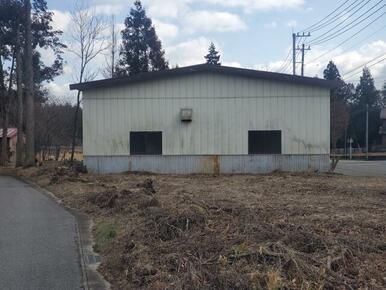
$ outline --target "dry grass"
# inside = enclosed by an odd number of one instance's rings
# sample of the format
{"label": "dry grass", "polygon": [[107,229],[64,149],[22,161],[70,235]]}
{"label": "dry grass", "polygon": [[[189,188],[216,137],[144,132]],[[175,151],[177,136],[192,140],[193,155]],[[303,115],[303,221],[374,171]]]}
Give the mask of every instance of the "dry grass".
{"label": "dry grass", "polygon": [[56,193],[68,205],[82,210],[93,216],[97,224],[95,235],[104,242],[97,248],[105,258],[100,269],[115,289],[360,289],[386,289],[386,178],[355,178],[332,175],[297,174],[279,173],[268,175],[200,176],[141,175],[135,174],[97,176],[86,174],[76,175],[64,173],[59,179],[56,175],[58,171],[50,167],[19,172]]}

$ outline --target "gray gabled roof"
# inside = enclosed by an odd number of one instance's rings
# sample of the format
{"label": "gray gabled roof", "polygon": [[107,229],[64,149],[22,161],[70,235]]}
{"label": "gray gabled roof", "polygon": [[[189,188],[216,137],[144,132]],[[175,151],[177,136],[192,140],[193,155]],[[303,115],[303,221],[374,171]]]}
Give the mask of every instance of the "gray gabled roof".
{"label": "gray gabled roof", "polygon": [[335,82],[317,78],[297,76],[272,72],[261,71],[249,69],[231,67],[205,64],[196,65],[160,71],[148,72],[126,77],[107,79],[81,83],[70,85],[70,90],[78,90],[82,91],[91,89],[108,87],[129,84],[139,82],[185,75],[193,74],[203,72],[210,72],[228,75],[232,75],[249,78],[263,79],[286,82],[297,84],[316,86],[331,88],[335,87]]}

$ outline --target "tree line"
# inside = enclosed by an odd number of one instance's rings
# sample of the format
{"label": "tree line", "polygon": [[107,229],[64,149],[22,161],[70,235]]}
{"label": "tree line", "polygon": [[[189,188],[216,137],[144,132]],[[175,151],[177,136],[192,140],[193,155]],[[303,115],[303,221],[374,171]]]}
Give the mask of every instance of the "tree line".
{"label": "tree line", "polygon": [[[75,80],[80,83],[93,80],[101,73],[107,78],[124,77],[146,72],[166,70],[170,68],[160,40],[156,33],[152,20],[148,17],[140,0],[135,2],[124,22],[124,29],[120,32],[122,41],[118,46],[118,33],[114,17],[109,23],[81,0],[75,2],[75,6],[71,14],[69,37],[71,41],[65,45],[62,40],[63,32],[52,28],[53,14],[48,9],[46,0],[0,0],[0,112],[4,137],[9,126],[14,124],[18,129],[17,158],[16,166],[31,166],[35,164],[35,149],[41,146],[72,145],[71,161],[73,160],[75,147],[82,140],[81,119],[81,92],[77,93],[75,105],[52,98],[44,86],[63,72],[63,52],[71,53],[76,59]],[[379,112],[385,104],[386,92],[386,83],[382,90],[377,90],[369,70],[365,68],[359,83],[356,87],[344,81],[334,63],[330,62],[324,72],[324,78],[336,81],[337,87],[331,92],[331,144],[332,148],[344,146],[348,136],[353,137],[359,146],[364,146],[365,142],[364,123],[367,105],[370,113],[369,138],[371,144],[375,144],[378,138]],[[220,65],[220,54],[212,42],[205,57],[207,64]],[[2,138],[0,161],[4,166],[7,159],[7,145],[6,138]],[[102,70],[89,64],[102,55],[106,57],[106,65]],[[55,58],[48,64],[43,62],[41,52],[49,49]],[[25,132],[25,147],[23,143],[24,137]]]}
{"label": "tree line", "polygon": [[[54,78],[62,73],[63,65],[63,60],[62,56],[65,45],[60,41],[61,31],[54,30],[51,24],[53,13],[48,10],[46,0],[36,0],[32,1],[26,0],[0,0],[0,91],[1,117],[3,132],[3,136],[7,136],[8,127],[15,124],[18,129],[18,136],[16,165],[31,166],[35,164],[35,115],[38,105],[44,103],[47,93],[44,84],[53,81]],[[2,138],[0,161],[2,165],[6,164],[8,157],[7,138]],[[41,50],[51,50],[54,57],[52,63],[47,64],[42,61]],[[25,147],[23,143],[24,135],[25,131]]]}
{"label": "tree line", "polygon": [[343,80],[337,67],[331,60],[323,73],[325,79],[335,81],[337,86],[331,92],[331,100],[330,105],[331,115],[331,148],[345,148],[349,139],[352,139],[355,147],[362,148],[366,147],[366,110],[369,114],[368,129],[369,147],[376,145],[380,139],[379,129],[381,125],[380,114],[381,110],[386,106],[386,81],[382,89],[378,90],[375,85],[375,82],[369,69],[365,67],[362,72],[359,83],[356,86]]}

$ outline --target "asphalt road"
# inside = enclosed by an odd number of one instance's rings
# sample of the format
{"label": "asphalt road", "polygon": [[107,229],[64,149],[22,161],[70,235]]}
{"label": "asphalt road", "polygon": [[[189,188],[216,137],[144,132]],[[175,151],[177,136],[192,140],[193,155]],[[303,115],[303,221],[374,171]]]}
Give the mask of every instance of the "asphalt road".
{"label": "asphalt road", "polygon": [[0,176],[0,289],[14,290],[50,290],[61,289],[66,290],[81,289],[81,271],[75,222],[75,218],[49,198],[30,186],[11,177]]}
{"label": "asphalt road", "polygon": [[345,175],[356,176],[376,176],[380,177],[385,176],[386,178],[386,161],[361,161],[351,160],[353,161],[345,160],[340,160],[335,171],[338,173],[341,173]]}

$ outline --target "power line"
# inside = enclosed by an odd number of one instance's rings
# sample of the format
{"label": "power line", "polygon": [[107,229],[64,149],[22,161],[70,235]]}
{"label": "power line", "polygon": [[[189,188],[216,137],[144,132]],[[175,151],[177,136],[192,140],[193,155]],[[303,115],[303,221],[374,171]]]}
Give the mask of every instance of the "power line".
{"label": "power line", "polygon": [[[359,69],[361,69],[361,70],[365,67],[370,68],[385,61],[386,59],[385,54],[381,55],[383,56],[377,57],[377,58],[372,60],[361,66],[343,75],[342,74],[342,78],[348,74],[350,74],[345,78],[348,79],[349,79],[362,72],[361,71],[357,72],[355,72]],[[384,58],[380,60],[373,64],[369,65],[366,64],[368,64],[381,57],[385,57]],[[352,73],[353,72],[355,73]]]}
{"label": "power line", "polygon": [[[353,76],[349,78],[345,78],[345,81],[360,81],[360,77],[362,76]],[[384,76],[373,77],[374,80],[377,81],[384,81],[386,84],[386,75],[382,75]]]}
{"label": "power line", "polygon": [[322,19],[317,22],[314,24],[308,27],[301,31],[309,31],[316,26],[322,22],[327,19],[331,16],[336,12],[348,2],[351,0],[347,0],[345,1],[338,7]]}
{"label": "power line", "polygon": [[355,24],[354,22],[359,19],[363,16],[369,12],[379,4],[383,2],[383,0],[382,0],[378,2],[378,3],[363,14],[350,23],[349,26],[354,23],[352,26],[345,29],[343,27],[334,33],[339,33],[334,35],[328,36],[322,39],[315,43],[311,41],[309,44],[319,45],[320,44],[331,40],[345,33],[354,28],[363,22],[368,19],[379,11],[386,6],[386,4],[385,4],[369,15],[363,19],[356,23]]}
{"label": "power line", "polygon": [[[341,46],[351,40],[367,28],[377,21],[386,14],[386,12],[385,12],[372,21],[348,38],[341,42],[333,48],[315,58],[310,61],[311,62],[313,62],[334,51]],[[376,33],[386,28],[386,26],[384,26],[384,27],[377,31]],[[366,37],[362,42],[368,39],[370,37]],[[375,34],[374,32],[373,36]]]}
{"label": "power line", "polygon": [[[329,26],[337,21],[341,20],[340,19],[338,16],[340,15],[338,14],[336,17],[308,31],[313,32],[315,32],[320,30],[324,28]],[[357,7],[361,4],[361,0],[356,0],[347,7],[345,7],[346,11],[344,10],[341,12],[340,13],[345,12],[346,14],[351,12],[351,11]],[[346,9],[351,8],[348,10]],[[360,1],[359,2],[359,3],[356,2]],[[355,14],[357,11],[354,13]],[[370,1],[372,0],[368,0]],[[358,5],[355,5],[356,4]]]}
{"label": "power line", "polygon": [[386,56],[386,54],[384,53],[380,54],[382,55],[378,55],[378,56],[363,64],[349,71],[342,75],[342,77],[346,75],[350,74],[355,71],[359,69],[376,60],[382,57]]}
{"label": "power line", "polygon": [[355,44],[348,47],[345,49],[350,49],[356,46],[361,43],[362,43],[372,37],[376,34],[385,29],[386,27],[386,25],[377,30],[373,33],[367,36],[367,37],[356,43]]}
{"label": "power line", "polygon": [[290,57],[291,53],[291,48],[290,50],[289,48],[288,53],[285,59],[280,67],[277,71],[278,72],[282,72],[282,71]]}
{"label": "power line", "polygon": [[[332,31],[333,31],[342,25],[352,17],[366,6],[371,0],[367,0],[367,2],[366,2],[354,12],[342,21],[332,28],[322,34],[313,40],[312,40],[310,44],[312,44],[312,42],[314,42],[322,38],[327,35]],[[355,8],[362,3],[360,1],[359,4],[354,7]],[[336,18],[335,21],[334,21],[330,23],[334,23],[337,19],[338,20],[340,19]]]}

